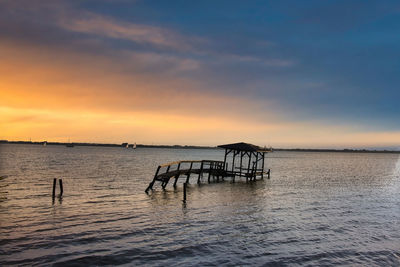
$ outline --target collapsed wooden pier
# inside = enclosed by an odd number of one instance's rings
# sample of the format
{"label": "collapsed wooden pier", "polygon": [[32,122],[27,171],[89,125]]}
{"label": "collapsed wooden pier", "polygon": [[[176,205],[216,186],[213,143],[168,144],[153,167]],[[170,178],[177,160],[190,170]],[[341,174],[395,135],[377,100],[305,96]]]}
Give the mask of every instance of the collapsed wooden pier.
{"label": "collapsed wooden pier", "polygon": [[193,177],[192,174],[197,174],[197,183],[199,184],[204,176],[206,176],[209,183],[212,179],[218,181],[228,177],[232,178],[232,182],[235,182],[235,177],[245,177],[247,181],[254,181],[258,178],[263,179],[265,174],[270,179],[270,169],[265,169],[265,154],[272,151],[271,150],[263,149],[257,146],[245,143],[236,143],[218,146],[225,149],[224,161],[206,160],[196,160],[190,161],[186,160],[173,162],[161,165],[159,165],[152,181],[144,192],[148,193],[148,191],[153,189],[154,183],[157,181],[161,182],[162,189],[165,189],[170,180],[174,180],[173,186],[176,187],[179,178],[186,179],[186,183],[189,183],[190,177]]}

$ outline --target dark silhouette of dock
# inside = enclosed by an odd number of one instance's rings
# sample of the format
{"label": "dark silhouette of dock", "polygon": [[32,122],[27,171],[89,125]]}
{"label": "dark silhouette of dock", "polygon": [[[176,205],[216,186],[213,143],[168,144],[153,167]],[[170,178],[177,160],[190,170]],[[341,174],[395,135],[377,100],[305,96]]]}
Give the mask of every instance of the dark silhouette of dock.
{"label": "dark silhouette of dock", "polygon": [[178,161],[160,165],[158,167],[152,181],[146,189],[146,193],[153,189],[155,182],[160,182],[163,189],[165,189],[170,180],[174,180],[173,186],[176,187],[179,178],[184,178],[188,184],[192,174],[197,174],[197,183],[199,184],[206,173],[208,182],[210,182],[212,178],[218,182],[221,179],[228,177],[232,178],[232,182],[235,182],[235,177],[245,177],[247,181],[256,181],[258,178],[263,179],[266,174],[270,179],[270,168],[266,172],[264,167],[265,161],[265,154],[272,151],[264,149],[257,146],[241,142],[243,143],[237,143],[218,146],[225,149],[224,161],[207,160],[187,161],[188,160]]}

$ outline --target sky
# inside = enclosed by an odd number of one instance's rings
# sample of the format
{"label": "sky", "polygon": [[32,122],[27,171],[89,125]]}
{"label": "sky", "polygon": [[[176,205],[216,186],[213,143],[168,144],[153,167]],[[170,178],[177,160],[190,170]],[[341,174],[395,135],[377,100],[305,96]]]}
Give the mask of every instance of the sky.
{"label": "sky", "polygon": [[12,140],[59,141],[114,143],[214,145],[244,141],[262,146],[312,148],[345,148],[400,147],[400,33],[400,1],[233,1],[218,1],[86,0],[67,1],[55,0],[0,0],[0,139]]}

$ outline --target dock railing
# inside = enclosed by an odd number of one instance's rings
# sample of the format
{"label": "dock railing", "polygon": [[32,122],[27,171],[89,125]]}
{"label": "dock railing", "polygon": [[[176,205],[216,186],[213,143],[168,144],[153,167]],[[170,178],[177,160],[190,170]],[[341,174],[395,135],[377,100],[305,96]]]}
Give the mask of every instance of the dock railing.
{"label": "dock railing", "polygon": [[147,193],[153,186],[156,181],[160,181],[163,189],[165,188],[171,178],[175,178],[174,185],[176,188],[177,182],[181,175],[186,175],[186,183],[188,183],[190,178],[191,174],[198,174],[197,183],[199,183],[204,173],[208,173],[208,181],[210,181],[211,176],[217,177],[217,179],[224,176],[225,168],[223,161],[207,160],[183,160],[179,161],[170,162],[165,164],[159,165],[154,176],[153,181],[149,185],[145,191]]}

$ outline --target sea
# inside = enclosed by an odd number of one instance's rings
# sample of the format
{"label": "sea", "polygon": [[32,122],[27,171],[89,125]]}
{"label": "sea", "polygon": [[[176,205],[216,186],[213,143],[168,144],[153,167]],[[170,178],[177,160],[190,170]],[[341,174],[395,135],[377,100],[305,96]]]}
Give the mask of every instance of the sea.
{"label": "sea", "polygon": [[[400,266],[400,154],[370,153],[294,152],[275,152],[266,154],[265,167],[271,169],[271,178],[249,182],[237,178],[234,184],[229,178],[219,182],[203,180],[199,186],[195,174],[187,188],[187,202],[183,202],[183,188],[180,182],[175,190],[170,183],[164,191],[158,183],[148,195],[144,191],[153,178],[157,165],[178,160],[223,159],[224,153],[221,149],[201,149],[93,147],[76,146],[72,148],[58,145],[0,144],[0,266],[101,266],[106,265],[145,266],[394,266]],[[57,183],[56,198],[52,198],[53,178],[62,179],[64,192],[62,197],[58,197],[59,187]]]}

